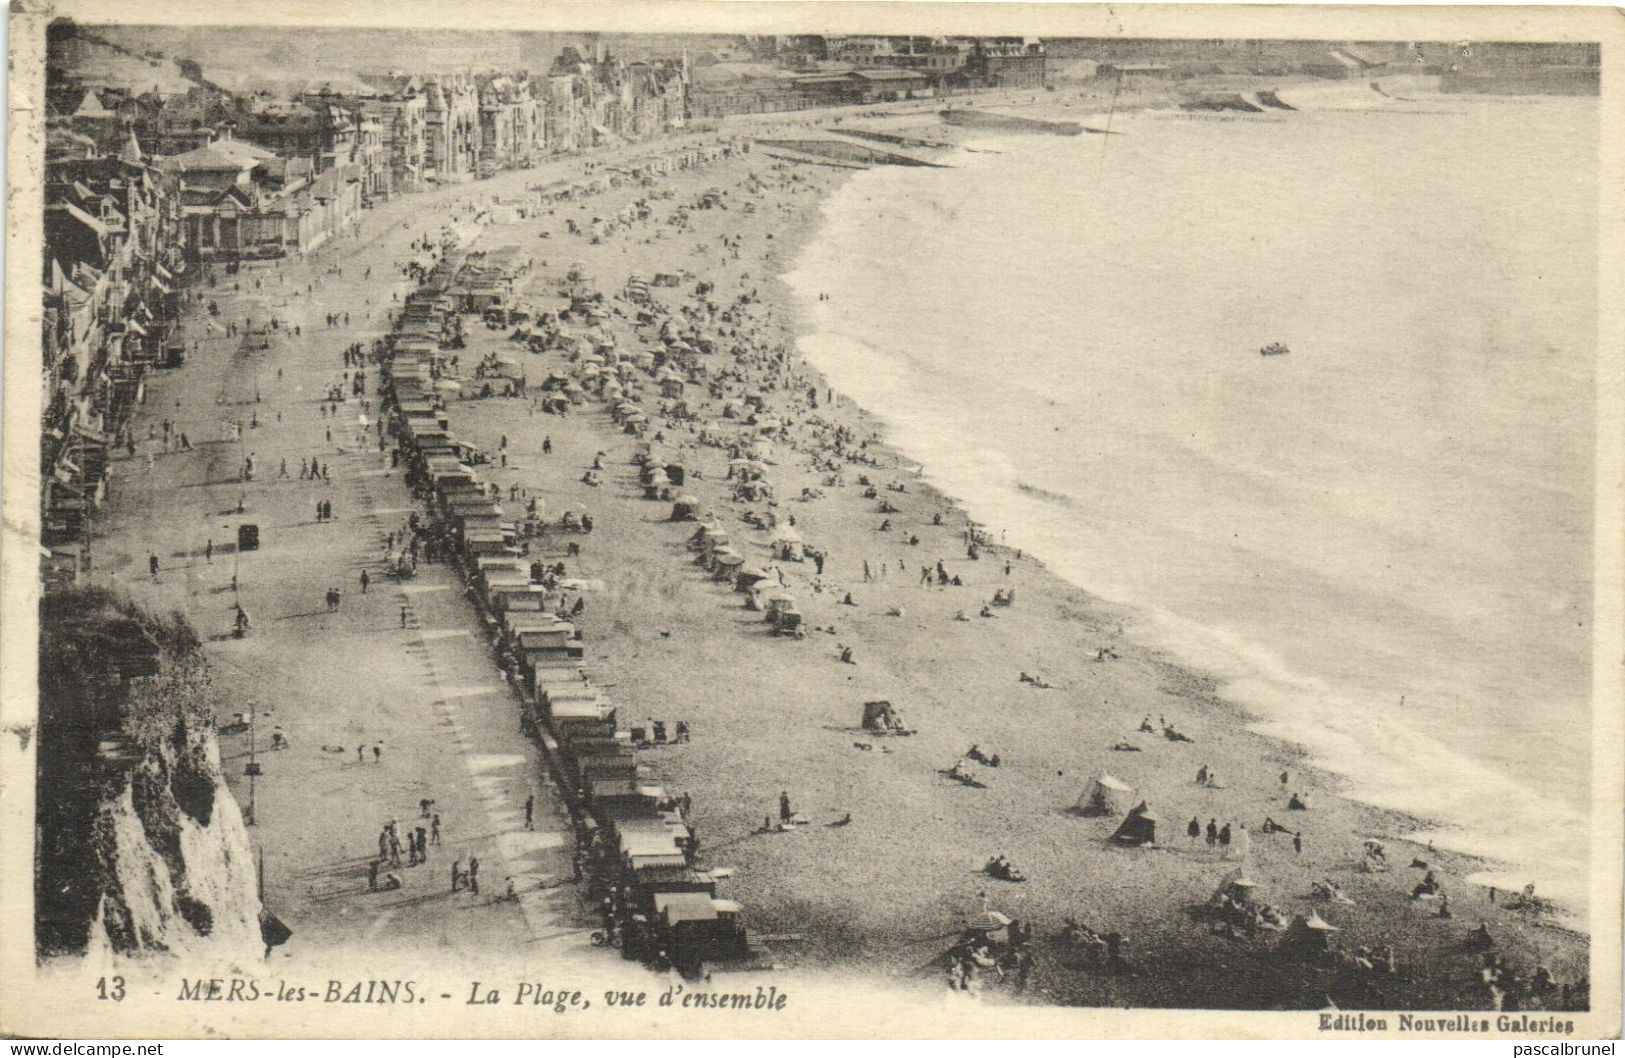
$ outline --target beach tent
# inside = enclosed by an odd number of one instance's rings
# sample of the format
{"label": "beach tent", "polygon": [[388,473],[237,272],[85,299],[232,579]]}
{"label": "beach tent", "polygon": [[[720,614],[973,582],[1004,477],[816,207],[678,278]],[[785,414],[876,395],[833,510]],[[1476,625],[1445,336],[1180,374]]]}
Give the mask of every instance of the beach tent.
{"label": "beach tent", "polygon": [[683,494],[675,500],[670,517],[672,521],[684,521],[693,520],[698,517],[699,503],[697,498],[689,494]]}
{"label": "beach tent", "polygon": [[804,557],[804,544],[800,535],[792,526],[784,525],[777,529],[771,541],[774,552],[780,560],[797,561],[802,561]]}
{"label": "beach tent", "polygon": [[888,730],[893,720],[895,715],[891,702],[887,700],[874,700],[863,703],[862,726],[867,729],[878,731]]}
{"label": "beach tent", "polygon": [[1130,811],[1111,838],[1113,842],[1124,845],[1139,846],[1155,844],[1155,833],[1156,825],[1160,820],[1151,811],[1147,803],[1143,800]]}
{"label": "beach tent", "polygon": [[1317,912],[1311,911],[1308,916],[1298,916],[1292,923],[1282,941],[1281,947],[1286,950],[1307,954],[1318,954],[1326,952],[1330,949],[1330,934],[1339,930],[1320,917]]}
{"label": "beach tent", "polygon": [[1134,791],[1132,787],[1106,773],[1102,772],[1090,782],[1074,807],[1078,813],[1087,816],[1118,816],[1129,811],[1134,802]]}
{"label": "beach tent", "polygon": [[1227,898],[1233,899],[1242,904],[1248,904],[1253,900],[1257,889],[1257,882],[1248,877],[1244,870],[1238,868],[1226,874],[1214,892],[1211,901],[1216,904]]}

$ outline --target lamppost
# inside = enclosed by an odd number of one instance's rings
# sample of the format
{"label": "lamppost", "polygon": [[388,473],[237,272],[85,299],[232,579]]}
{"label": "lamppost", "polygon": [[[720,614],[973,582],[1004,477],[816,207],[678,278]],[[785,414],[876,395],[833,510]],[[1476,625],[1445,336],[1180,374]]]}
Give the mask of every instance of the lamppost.
{"label": "lamppost", "polygon": [[248,703],[249,709],[248,718],[250,742],[250,760],[246,768],[246,774],[249,780],[249,799],[247,812],[246,825],[252,826],[256,824],[256,783],[261,771],[257,758],[256,724],[257,702],[250,699]]}

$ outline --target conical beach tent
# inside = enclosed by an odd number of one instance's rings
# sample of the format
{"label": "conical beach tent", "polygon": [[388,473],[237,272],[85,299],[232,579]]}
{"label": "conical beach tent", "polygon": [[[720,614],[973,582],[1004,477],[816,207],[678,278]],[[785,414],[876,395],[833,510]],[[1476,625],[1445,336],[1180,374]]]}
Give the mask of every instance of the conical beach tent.
{"label": "conical beach tent", "polygon": [[1224,898],[1231,898],[1243,903],[1250,903],[1254,897],[1258,885],[1241,869],[1236,869],[1226,874],[1215,891],[1212,899],[1216,902]]}
{"label": "conical beach tent", "polygon": [[1155,844],[1155,829],[1159,818],[1154,815],[1145,801],[1142,801],[1130,811],[1111,838],[1113,842],[1126,845],[1138,846]]}
{"label": "conical beach tent", "polygon": [[1321,953],[1330,949],[1330,934],[1337,931],[1338,927],[1330,925],[1315,912],[1311,911],[1307,917],[1301,915],[1295,919],[1282,941],[1282,947],[1306,953]]}
{"label": "conical beach tent", "polygon": [[1091,780],[1074,807],[1075,811],[1086,816],[1106,816],[1117,817],[1129,812],[1134,802],[1134,789],[1127,784],[1106,773],[1102,772]]}

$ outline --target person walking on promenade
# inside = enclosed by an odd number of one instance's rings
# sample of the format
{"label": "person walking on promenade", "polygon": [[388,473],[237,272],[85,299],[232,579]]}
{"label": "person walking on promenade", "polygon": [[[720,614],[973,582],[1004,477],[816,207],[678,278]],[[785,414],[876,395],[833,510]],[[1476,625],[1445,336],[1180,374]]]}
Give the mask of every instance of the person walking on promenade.
{"label": "person walking on promenade", "polygon": [[363,594],[367,594],[369,583],[369,576],[367,570],[363,569],[360,574],[360,587]]}
{"label": "person walking on promenade", "polygon": [[430,843],[437,846],[441,844],[440,821],[439,813],[435,813],[431,819]]}
{"label": "person walking on promenade", "polygon": [[524,803],[525,827],[527,831],[533,830],[534,797],[533,794],[528,794]]}
{"label": "person walking on promenade", "polygon": [[381,764],[381,745],[375,744],[372,749],[375,764]]}
{"label": "person walking on promenade", "polygon": [[480,862],[477,856],[471,855],[467,872],[467,879],[469,890],[475,895],[479,895],[478,871]]}
{"label": "person walking on promenade", "polygon": [[787,823],[791,821],[793,815],[790,802],[787,791],[781,791],[779,802],[779,812],[781,823]]}

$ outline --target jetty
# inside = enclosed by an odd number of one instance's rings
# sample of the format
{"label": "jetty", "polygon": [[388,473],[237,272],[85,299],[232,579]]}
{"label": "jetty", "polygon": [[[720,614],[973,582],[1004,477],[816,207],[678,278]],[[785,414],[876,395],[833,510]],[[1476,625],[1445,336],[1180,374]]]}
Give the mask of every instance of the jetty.
{"label": "jetty", "polygon": [[1082,134],[1084,126],[1079,122],[1045,120],[1000,113],[966,109],[946,109],[938,113],[941,118],[948,125],[1000,131],[1074,136]]}
{"label": "jetty", "polygon": [[755,140],[757,146],[787,160],[832,164],[843,167],[867,168],[876,165],[948,168],[944,164],[917,155],[894,149],[885,149],[866,143],[832,136],[828,137],[783,138],[762,138]]}

